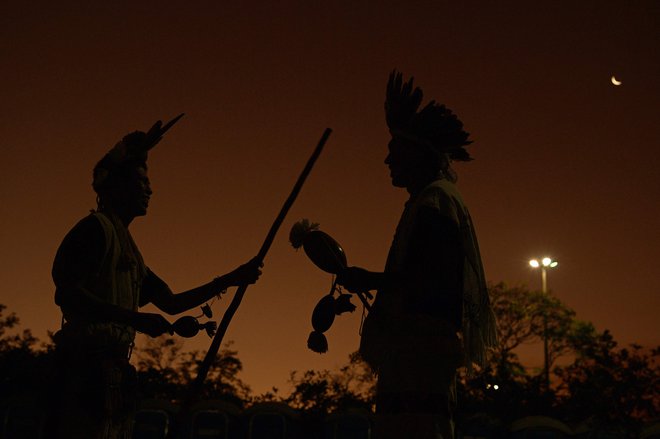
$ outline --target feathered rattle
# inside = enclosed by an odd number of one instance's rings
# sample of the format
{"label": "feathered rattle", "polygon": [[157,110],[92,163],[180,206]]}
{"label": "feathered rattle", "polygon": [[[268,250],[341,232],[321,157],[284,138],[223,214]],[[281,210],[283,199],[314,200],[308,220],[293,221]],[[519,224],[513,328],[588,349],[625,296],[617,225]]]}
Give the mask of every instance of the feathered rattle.
{"label": "feathered rattle", "polygon": [[[341,245],[326,233],[318,230],[319,224],[303,219],[293,225],[289,237],[290,242],[295,249],[302,247],[307,255],[316,266],[326,272],[336,275],[347,268],[347,258]],[[357,308],[351,301],[351,294],[343,293],[341,287],[334,281],[329,293],[320,300],[315,307],[312,314],[312,325],[314,330],[310,334],[307,344],[309,349],[315,352],[324,353],[328,351],[328,343],[324,334],[332,325],[336,315],[340,315],[346,312],[352,312]],[[357,295],[367,309],[371,308],[365,296],[372,297],[369,293],[358,293]]]}

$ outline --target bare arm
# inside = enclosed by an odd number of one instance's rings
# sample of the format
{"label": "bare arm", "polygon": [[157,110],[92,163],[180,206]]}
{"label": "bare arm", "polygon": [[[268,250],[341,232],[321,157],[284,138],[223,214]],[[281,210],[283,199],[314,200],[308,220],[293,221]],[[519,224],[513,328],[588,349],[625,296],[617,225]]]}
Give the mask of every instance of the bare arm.
{"label": "bare arm", "polygon": [[338,274],[337,278],[337,282],[353,293],[370,291],[375,290],[379,290],[396,282],[395,278],[391,273],[377,272],[370,271],[362,268],[352,266],[354,267],[347,267],[343,272]]}
{"label": "bare arm", "polygon": [[137,312],[100,300],[81,285],[66,284],[57,289],[60,291],[60,300],[58,304],[64,309],[71,313],[85,316],[84,321],[114,322],[124,324],[132,327],[136,330],[147,334],[153,337],[172,332],[170,323],[159,314]]}
{"label": "bare arm", "polygon": [[151,302],[165,313],[172,315],[178,314],[200,305],[224,292],[227,288],[247,284],[252,284],[256,282],[261,273],[260,266],[256,261],[252,260],[230,272],[196,288],[176,294],[172,292],[168,285],[150,270],[143,284],[143,294],[147,301]]}

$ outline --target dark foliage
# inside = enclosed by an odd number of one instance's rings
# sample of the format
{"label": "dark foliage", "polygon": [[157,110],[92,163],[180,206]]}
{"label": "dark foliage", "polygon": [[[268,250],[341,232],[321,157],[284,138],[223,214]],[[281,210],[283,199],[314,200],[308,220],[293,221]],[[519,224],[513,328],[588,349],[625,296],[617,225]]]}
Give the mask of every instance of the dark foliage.
{"label": "dark foliage", "polygon": [[34,395],[45,395],[45,390],[49,379],[53,361],[52,344],[39,346],[38,338],[34,337],[29,329],[18,331],[19,319],[14,313],[4,316],[5,305],[0,304],[0,394],[5,398],[18,398],[27,394]]}
{"label": "dark foliage", "polygon": [[[609,331],[599,332],[590,323],[577,320],[573,311],[552,295],[499,284],[490,287],[491,298],[498,320],[500,345],[491,351],[488,365],[471,376],[459,375],[457,425],[485,416],[505,425],[515,419],[530,415],[549,415],[574,425],[585,421],[595,430],[617,431],[630,435],[637,434],[643,424],[660,416],[660,347],[645,349],[637,345],[620,348]],[[338,370],[292,372],[290,379],[292,390],[288,396],[282,396],[277,389],[255,397],[239,376],[243,366],[237,354],[228,343],[219,353],[200,398],[227,400],[239,406],[262,401],[280,401],[302,411],[311,423],[329,413],[357,409],[372,410],[374,406],[375,377],[357,354],[351,355],[347,364]],[[47,395],[48,383],[53,380],[53,343],[39,343],[29,330],[18,331],[19,319],[15,314],[3,314],[7,308],[0,304],[0,394],[4,400],[29,396],[33,400]],[[202,352],[183,352],[181,341],[171,336],[148,340],[134,355],[133,361],[138,371],[140,397],[179,400],[194,378],[203,357]],[[552,387],[544,389],[541,370],[527,368],[519,360],[516,350],[521,344],[541,342],[544,315],[547,321],[551,365],[562,355],[571,361],[566,365],[553,367]]]}
{"label": "dark foliage", "polygon": [[[458,423],[478,413],[486,413],[506,423],[523,416],[544,415],[561,419],[571,424],[587,421],[593,430],[617,431],[635,436],[644,423],[657,418],[660,414],[660,373],[658,361],[660,348],[645,350],[636,345],[621,350],[608,331],[598,332],[592,324],[575,319],[575,312],[553,296],[519,287],[510,288],[502,283],[490,287],[491,300],[498,319],[499,347],[491,352],[488,366],[472,377],[461,375],[458,385],[459,402]],[[514,350],[523,344],[541,342],[543,334],[543,321],[544,315],[548,323],[549,356],[552,373],[551,389],[544,389],[542,371],[526,368],[520,361]],[[563,356],[573,360],[568,366],[552,367],[557,359]]]}
{"label": "dark foliage", "polygon": [[[140,394],[144,398],[154,398],[170,400],[177,400],[183,397],[195,378],[204,356],[200,351],[182,352],[182,343],[179,339],[167,336],[163,336],[155,339],[148,339],[143,347],[137,350],[136,356]],[[230,349],[232,342],[228,342],[218,354],[210,371],[200,399],[225,399],[241,407],[250,397],[250,388],[237,377],[242,370],[243,366],[237,355],[237,351]]]}

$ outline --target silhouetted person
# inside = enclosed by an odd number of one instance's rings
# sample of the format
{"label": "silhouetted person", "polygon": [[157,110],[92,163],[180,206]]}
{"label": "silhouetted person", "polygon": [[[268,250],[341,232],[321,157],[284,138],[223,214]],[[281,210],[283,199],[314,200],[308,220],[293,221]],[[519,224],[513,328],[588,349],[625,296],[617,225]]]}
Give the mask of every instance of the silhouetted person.
{"label": "silhouetted person", "polygon": [[385,162],[389,168],[393,186],[407,189],[410,194],[395,234],[384,272],[372,272],[352,266],[338,276],[338,282],[352,291],[378,290],[372,309],[364,322],[360,347],[362,357],[378,375],[376,394],[377,413],[374,438],[453,438],[452,410],[455,404],[455,374],[460,365],[483,364],[486,348],[496,342],[494,319],[490,305],[476,238],[469,213],[455,185],[456,176],[449,163],[454,160],[472,160],[464,147],[470,143],[461,123],[449,109],[432,101],[418,113],[423,91],[413,87],[413,78],[403,84],[401,73],[392,72],[388,81],[385,106],[387,123],[392,136]]}
{"label": "silhouetted person", "polygon": [[151,302],[166,314],[175,315],[204,303],[229,287],[256,282],[261,272],[257,263],[252,261],[195,289],[174,295],[167,284],[146,266],[128,228],[134,218],[146,215],[149,201],[152,192],[147,173],[147,152],[158,142],[165,131],[159,122],[147,133],[137,131],[127,135],[98,162],[93,173],[93,187],[97,195],[98,208],[78,223],[65,237],[57,252],[52,273],[56,287],[55,302],[62,308],[64,324],[55,337],[59,367],[52,430],[47,432],[48,437],[93,439],[100,438],[130,438],[135,404],[135,369],[128,363],[136,331],[155,337],[172,331],[170,323],[160,314],[138,312],[138,308]]}

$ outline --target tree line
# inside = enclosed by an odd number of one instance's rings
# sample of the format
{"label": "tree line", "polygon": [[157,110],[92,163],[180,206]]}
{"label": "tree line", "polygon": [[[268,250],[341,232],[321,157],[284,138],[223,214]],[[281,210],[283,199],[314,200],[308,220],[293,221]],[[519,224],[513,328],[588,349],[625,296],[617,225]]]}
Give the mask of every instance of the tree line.
{"label": "tree line", "polygon": [[[488,287],[497,320],[500,345],[491,352],[487,366],[469,376],[462,372],[457,381],[458,404],[456,414],[457,423],[481,421],[505,425],[523,416],[536,415],[551,416],[570,424],[586,421],[594,427],[634,434],[647,422],[658,418],[660,414],[660,346],[645,347],[635,344],[621,347],[608,330],[600,332],[589,322],[579,320],[575,312],[554,296],[519,286],[511,287],[501,283]],[[240,377],[243,365],[232,343],[227,343],[218,355],[207,380],[202,398],[228,400],[241,408],[262,400],[283,402],[313,418],[354,408],[373,409],[375,378],[356,353],[349,356],[347,363],[337,370],[292,371],[289,378],[290,391],[282,392],[275,388],[256,396]],[[19,330],[19,318],[0,303],[0,399],[35,397],[47,389],[53,373],[53,341],[41,342],[27,329]],[[199,351],[185,352],[179,339],[165,336],[149,340],[132,355],[138,374],[139,396],[178,401],[194,379],[205,353]],[[548,340],[548,356],[551,373],[551,386],[547,388],[542,370],[522,364],[516,350],[523,345],[540,342],[545,334]]]}

